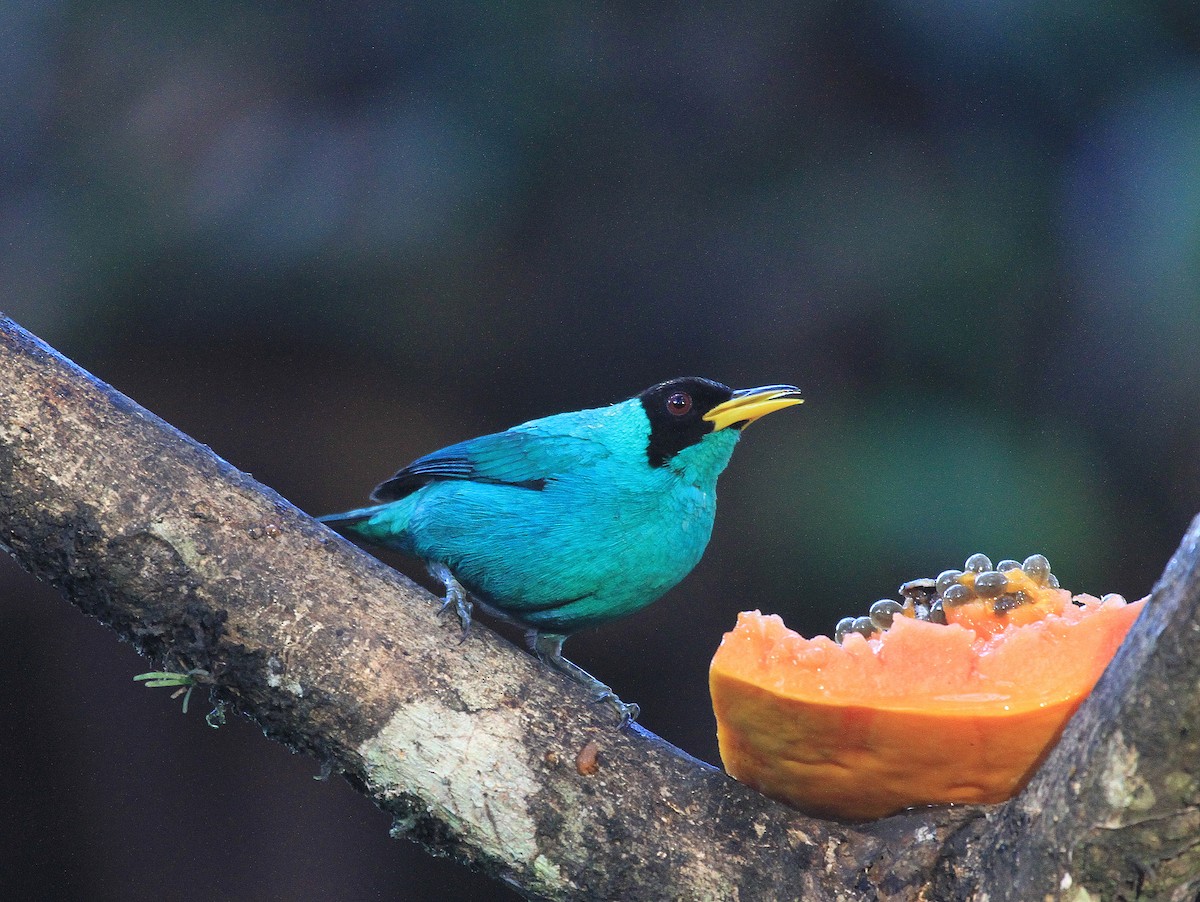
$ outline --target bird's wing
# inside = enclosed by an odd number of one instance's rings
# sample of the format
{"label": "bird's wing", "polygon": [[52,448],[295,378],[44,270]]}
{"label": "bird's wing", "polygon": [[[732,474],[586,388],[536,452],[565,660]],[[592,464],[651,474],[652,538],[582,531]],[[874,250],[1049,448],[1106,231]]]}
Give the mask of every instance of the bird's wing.
{"label": "bird's wing", "polygon": [[450,446],[418,459],[375,488],[371,499],[383,502],[397,500],[432,482],[444,480],[463,480],[507,485],[534,490],[544,489],[547,480],[608,455],[608,450],[599,442],[578,434],[518,427],[508,431],[484,436]]}

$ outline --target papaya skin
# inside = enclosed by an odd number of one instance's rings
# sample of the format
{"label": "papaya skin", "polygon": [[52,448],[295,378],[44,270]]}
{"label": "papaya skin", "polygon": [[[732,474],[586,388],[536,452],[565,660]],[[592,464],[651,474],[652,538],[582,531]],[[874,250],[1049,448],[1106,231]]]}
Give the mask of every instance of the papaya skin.
{"label": "papaya skin", "polygon": [[779,618],[746,611],[723,640],[709,671],[721,755],[727,771],[738,780],[815,816],[854,821],[879,818],[916,805],[1001,802],[1022,789],[1053,747],[1068,720],[1091,690],[1145,603],[1083,596],[1073,605],[1067,592],[1058,589],[1040,605],[1041,620],[972,628],[899,617],[893,627],[871,639],[849,634],[841,645],[823,636],[808,640],[787,629]]}

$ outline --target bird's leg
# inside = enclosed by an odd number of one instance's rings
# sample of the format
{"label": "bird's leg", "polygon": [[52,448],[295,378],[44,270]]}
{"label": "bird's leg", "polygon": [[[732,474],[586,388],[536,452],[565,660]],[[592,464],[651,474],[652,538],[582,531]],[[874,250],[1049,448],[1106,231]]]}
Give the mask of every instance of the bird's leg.
{"label": "bird's leg", "polygon": [[461,641],[465,641],[468,637],[472,620],[472,604],[469,598],[467,591],[455,577],[448,566],[439,562],[429,561],[425,563],[431,576],[442,583],[446,593],[443,604],[439,610],[439,616],[453,605],[460,622],[462,629]]}
{"label": "bird's leg", "polygon": [[577,665],[564,658],[560,652],[566,635],[543,633],[530,629],[526,634],[528,644],[539,659],[545,664],[559,671],[584,686],[590,693],[594,701],[609,704],[615,711],[620,719],[620,726],[624,727],[640,715],[640,707],[635,703],[625,703],[606,685]]}

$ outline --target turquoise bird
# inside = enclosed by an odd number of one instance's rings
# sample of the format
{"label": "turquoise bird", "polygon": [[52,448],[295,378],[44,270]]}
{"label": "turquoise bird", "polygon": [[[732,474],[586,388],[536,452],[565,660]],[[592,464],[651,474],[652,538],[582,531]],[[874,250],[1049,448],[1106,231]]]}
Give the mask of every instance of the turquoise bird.
{"label": "turquoise bird", "polygon": [[526,628],[529,645],[539,659],[583,684],[597,700],[611,704],[624,724],[638,716],[639,706],[622,702],[608,686],[561,656],[562,643],[573,633],[637,611],[658,599],[696,567],[709,541],[715,516],[717,478],[727,465],[743,428],[763,415],[802,402],[798,388],[783,384],[736,391],[718,382],[689,376],[661,383],[622,403],[532,420],[508,430],[459,443],[421,457],[375,488],[371,496],[377,505],[319,518],[352,536],[419,557],[447,591],[442,611],[453,605],[467,637],[474,600],[487,612]]}

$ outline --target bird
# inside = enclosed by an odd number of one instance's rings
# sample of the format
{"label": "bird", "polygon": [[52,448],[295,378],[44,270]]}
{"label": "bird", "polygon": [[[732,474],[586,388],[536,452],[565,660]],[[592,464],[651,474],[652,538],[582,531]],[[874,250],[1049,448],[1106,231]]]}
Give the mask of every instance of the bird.
{"label": "bird", "polygon": [[682,377],[655,384],[630,399],[607,406],[548,416],[434,451],[403,467],[371,492],[374,505],[317,518],[351,538],[416,556],[446,591],[441,611],[454,607],[466,641],[475,603],[490,614],[524,628],[529,648],[542,662],[583,685],[595,701],[610,704],[624,727],[640,715],[639,705],[623,702],[607,685],[561,655],[563,643],[570,635],[632,613],[654,602],[692,571],[708,546],[716,512],[716,484],[746,426],[766,414],[803,402],[798,387],[782,384],[740,390],[700,377]]}

